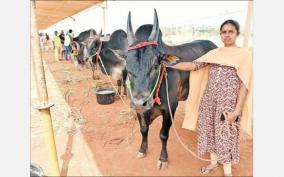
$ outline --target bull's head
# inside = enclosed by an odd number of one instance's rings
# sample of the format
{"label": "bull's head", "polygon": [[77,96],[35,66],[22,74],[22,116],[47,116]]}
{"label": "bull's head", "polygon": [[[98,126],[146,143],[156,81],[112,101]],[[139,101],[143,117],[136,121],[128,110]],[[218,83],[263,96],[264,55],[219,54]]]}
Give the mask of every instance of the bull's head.
{"label": "bull's head", "polygon": [[[151,92],[152,93],[156,82],[159,76],[159,71],[160,65],[167,55],[164,50],[162,40],[162,34],[159,28],[159,24],[156,9],[154,11],[154,25],[143,25],[138,28],[134,35],[131,20],[131,13],[129,12],[127,24],[127,33],[129,48],[132,49],[127,51],[126,67],[128,74],[128,85],[131,97],[131,107],[135,108],[136,110],[143,111],[150,109],[153,105]],[[146,45],[148,44],[156,44],[154,45]],[[138,46],[137,48],[134,46]]]}
{"label": "bull's head", "polygon": [[[118,80],[122,79],[123,69],[124,71],[126,63],[125,58],[125,53],[128,46],[126,34],[123,30],[115,30],[117,31],[113,32],[111,36],[106,36],[102,37],[101,36],[99,40],[94,40],[90,46],[89,52],[89,56],[92,56],[101,51],[103,52],[100,55],[102,60],[99,63],[102,69],[102,72],[111,76],[114,80]],[[104,66],[103,68],[102,66],[102,62]]]}
{"label": "bull's head", "polygon": [[82,53],[81,53],[84,59],[88,61],[90,58],[91,60],[91,56],[94,56],[99,49],[100,43],[101,43],[100,38],[100,37],[102,34],[102,29],[99,34],[93,34],[93,31],[90,31],[90,36],[84,41],[80,43],[81,45]]}

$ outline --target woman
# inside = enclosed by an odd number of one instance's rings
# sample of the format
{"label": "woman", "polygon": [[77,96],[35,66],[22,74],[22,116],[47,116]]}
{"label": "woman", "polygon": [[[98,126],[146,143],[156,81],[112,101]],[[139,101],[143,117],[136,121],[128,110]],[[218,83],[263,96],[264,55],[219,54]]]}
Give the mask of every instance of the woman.
{"label": "woman", "polygon": [[223,167],[225,176],[232,176],[231,167],[239,162],[240,156],[240,130],[239,125],[251,136],[251,123],[250,125],[251,116],[252,60],[250,54],[246,50],[236,46],[236,40],[239,34],[239,23],[233,20],[227,20],[220,26],[220,35],[225,47],[215,49],[210,51],[201,57],[192,62],[183,62],[168,67],[186,71],[194,71],[190,73],[190,91],[187,106],[188,110],[183,124],[183,128],[187,128],[194,131],[197,127],[198,135],[198,155],[201,156],[206,153],[210,153],[211,163],[200,169],[200,174],[206,174],[217,168],[221,164]]}

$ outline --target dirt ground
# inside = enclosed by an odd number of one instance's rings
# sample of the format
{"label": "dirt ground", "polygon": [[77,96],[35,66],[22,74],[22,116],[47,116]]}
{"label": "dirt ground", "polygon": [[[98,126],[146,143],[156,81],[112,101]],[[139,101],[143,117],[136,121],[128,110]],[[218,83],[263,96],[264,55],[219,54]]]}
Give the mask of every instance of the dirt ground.
{"label": "dirt ground", "polygon": [[[159,137],[159,133],[161,126],[161,117],[157,118],[150,127],[148,142],[148,152],[146,158],[138,159],[135,157],[141,142],[141,136],[138,123],[135,116],[126,113],[129,103],[128,97],[122,97],[128,106],[125,106],[117,96],[114,103],[109,105],[101,105],[97,103],[94,89],[94,85],[105,84],[108,80],[105,75],[100,75],[100,80],[92,80],[91,75],[91,70],[86,68],[80,71],[75,68],[73,62],[61,61],[54,61],[52,52],[43,53],[43,58],[54,77],[59,87],[61,92],[74,114],[73,116],[75,121],[80,124],[80,130],[86,143],[91,150],[92,156],[96,161],[99,169],[104,176],[200,176],[199,169],[208,163],[197,159],[187,152],[181,145],[177,139],[172,127],[171,129],[167,147],[169,157],[168,168],[159,171],[156,166],[159,158],[161,147],[161,143]],[[244,136],[241,141],[241,156],[240,163],[232,168],[234,176],[252,176],[253,172],[253,154],[252,150],[253,142],[251,138]],[[196,133],[182,128],[181,127],[184,115],[184,108],[185,102],[180,102],[175,115],[175,121],[174,123],[181,138],[188,147],[196,152],[196,143],[197,145]],[[220,168],[205,176],[222,176],[224,171]]]}

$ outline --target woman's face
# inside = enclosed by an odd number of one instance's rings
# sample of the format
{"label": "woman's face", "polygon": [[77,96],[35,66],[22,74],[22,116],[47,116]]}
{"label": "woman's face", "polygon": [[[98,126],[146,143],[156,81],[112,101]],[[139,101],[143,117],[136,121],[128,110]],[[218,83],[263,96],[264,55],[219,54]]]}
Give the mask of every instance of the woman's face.
{"label": "woman's face", "polygon": [[222,28],[220,32],[221,38],[223,42],[226,47],[229,46],[234,46],[237,38],[238,36],[235,26],[229,23],[227,24],[225,24]]}

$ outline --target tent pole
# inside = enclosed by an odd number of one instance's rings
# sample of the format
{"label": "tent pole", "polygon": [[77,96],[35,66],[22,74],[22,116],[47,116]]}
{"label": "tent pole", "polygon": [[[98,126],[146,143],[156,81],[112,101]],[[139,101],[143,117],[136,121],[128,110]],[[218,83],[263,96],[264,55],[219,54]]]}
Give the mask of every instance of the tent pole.
{"label": "tent pole", "polygon": [[35,10],[35,1],[33,0],[29,2],[31,2],[31,55],[33,62],[34,66],[31,68],[35,70],[34,72],[36,77],[35,78],[37,91],[39,98],[39,106],[37,106],[37,108],[40,112],[43,123],[45,130],[45,139],[48,151],[48,157],[50,168],[50,174],[47,176],[60,176],[59,169],[55,140],[54,139],[54,134],[52,125],[52,121],[50,113],[50,108],[54,104],[50,104],[48,100],[48,96],[45,77],[44,69],[43,64],[40,47],[39,46],[39,40],[37,24]]}

